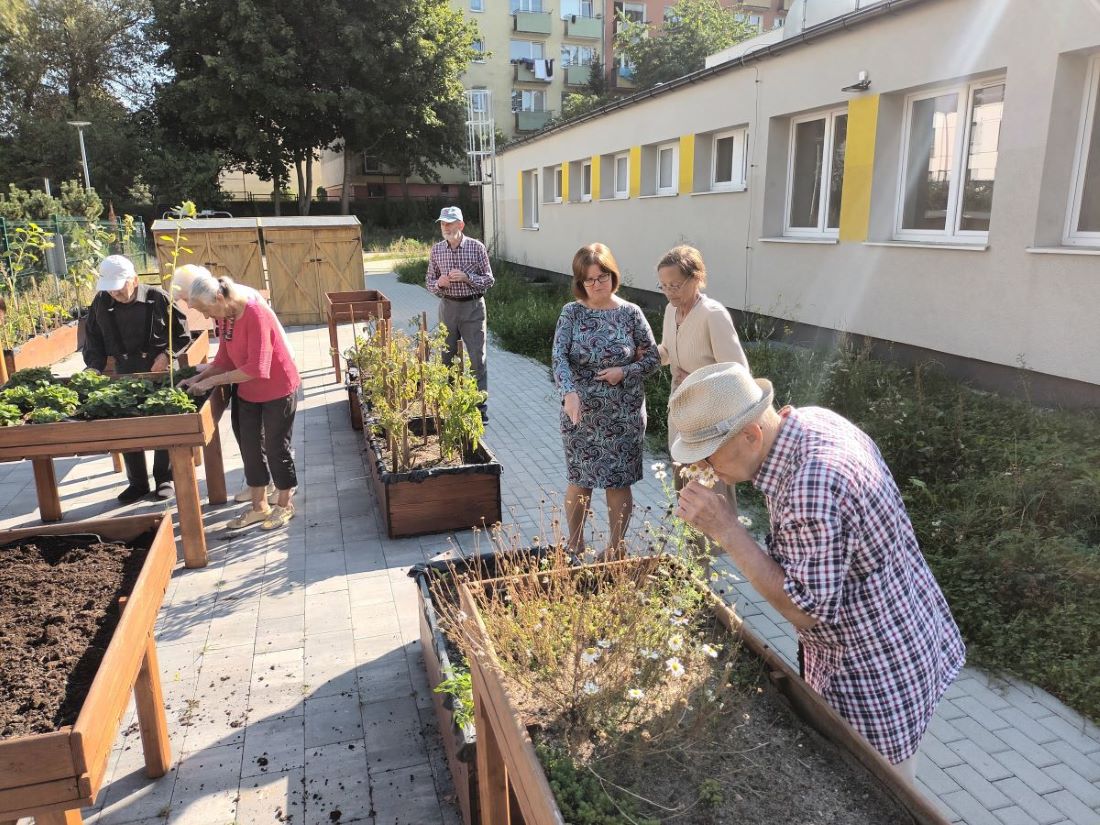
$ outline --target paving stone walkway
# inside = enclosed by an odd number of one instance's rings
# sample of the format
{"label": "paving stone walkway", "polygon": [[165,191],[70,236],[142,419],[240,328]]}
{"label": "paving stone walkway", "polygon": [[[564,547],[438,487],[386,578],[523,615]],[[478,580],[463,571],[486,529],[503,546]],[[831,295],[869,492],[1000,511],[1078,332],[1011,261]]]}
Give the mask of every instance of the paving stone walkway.
{"label": "paving stone walkway", "polygon": [[[333,381],[324,327],[289,329],[304,380],[294,440],[300,484],[298,515],[284,532],[226,537],[223,527],[242,505],[205,509],[211,564],[202,570],[176,568],[156,630],[174,755],[171,772],[157,781],[146,780],[132,707],[125,720],[96,807],[85,811],[86,822],[107,825],[291,823],[372,822],[381,825],[451,825],[460,821],[439,742],[421,658],[415,591],[406,571],[457,546],[469,553],[485,541],[472,532],[393,541],[384,537],[370,491],[358,436],[349,426],[346,395]],[[1042,690],[967,668],[945,698],[924,744],[919,783],[951,820],[973,825],[1026,823],[1100,825],[1100,730]],[[545,368],[528,359],[490,348],[491,421],[485,438],[504,466],[505,517],[524,536],[543,535],[564,479],[556,399]],[[153,502],[117,509],[114,497],[124,484],[107,457],[57,461],[66,519],[89,518],[105,513],[155,512]],[[38,518],[31,467],[25,463],[0,465],[0,529],[33,524]],[[752,627],[793,663],[795,646],[790,626],[748,586],[738,582],[728,596]],[[371,263],[367,283],[392,297],[397,322],[436,308],[424,289],[397,283],[385,264]],[[230,490],[242,484],[241,463],[226,418],[221,431]],[[649,477],[634,488],[638,507],[664,508],[665,494]]]}

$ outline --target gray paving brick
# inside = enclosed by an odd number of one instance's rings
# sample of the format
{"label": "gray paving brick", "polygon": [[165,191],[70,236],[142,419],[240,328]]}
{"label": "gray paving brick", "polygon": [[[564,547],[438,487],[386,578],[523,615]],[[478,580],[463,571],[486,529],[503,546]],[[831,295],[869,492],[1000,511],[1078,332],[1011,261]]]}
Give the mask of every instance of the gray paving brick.
{"label": "gray paving brick", "polygon": [[1046,795],[1044,799],[1064,814],[1075,825],[1100,825],[1100,814],[1086,805],[1076,796],[1068,790],[1062,790]]}
{"label": "gray paving brick", "polygon": [[1010,805],[1010,799],[1006,795],[969,765],[965,764],[945,769],[945,773],[957,783],[959,787],[967,791],[984,807],[989,810],[993,810]]}
{"label": "gray paving brick", "polygon": [[1066,764],[1059,764],[1043,769],[1046,773],[1061,784],[1065,790],[1070,792],[1079,799],[1082,803],[1091,808],[1100,808],[1100,786],[1088,780]]}
{"label": "gray paving brick", "polygon": [[938,740],[933,733],[928,733],[924,738],[921,745],[921,757],[926,757],[942,769],[963,763],[964,759],[952,749]]}
{"label": "gray paving brick", "polygon": [[1060,716],[1053,716],[1043,721],[1058,737],[1086,755],[1100,752],[1100,739],[1091,736],[1091,728],[1085,724],[1085,720],[1079,717],[1075,722],[1071,722]]}
{"label": "gray paving brick", "polygon": [[[1042,718],[1038,719],[1015,706],[1001,709],[995,712],[1012,727],[1031,738],[1036,743],[1043,745],[1059,739],[1059,735],[1043,724]],[[1033,703],[1038,707],[1046,707]]]}
{"label": "gray paving brick", "polygon": [[1048,751],[1053,754],[1062,762],[1089,781],[1095,783],[1100,783],[1100,752],[1088,757],[1069,744],[1061,741],[1048,743],[1047,747]]}
{"label": "gray paving brick", "polygon": [[1052,825],[1063,818],[1062,814],[1020,779],[1016,777],[1010,777],[996,783],[996,787],[1032,816],[1040,825]]}
{"label": "gray paving brick", "polygon": [[1008,751],[997,754],[996,758],[1017,777],[1023,781],[1035,792],[1041,795],[1061,789],[1061,784],[1027,759],[1027,752]]}
{"label": "gray paving brick", "polygon": [[961,816],[968,825],[1002,825],[997,817],[989,811],[971,794],[965,790],[959,790],[945,795],[941,797],[944,803]]}
{"label": "gray paving brick", "polygon": [[377,822],[395,825],[441,825],[443,818],[435,788],[430,766],[426,763],[384,772],[372,772],[371,777],[372,798]]}
{"label": "gray paving brick", "polygon": [[953,720],[952,724],[963,734],[966,739],[972,742],[987,753],[996,753],[1007,750],[1011,747],[996,734],[989,731],[982,724],[972,717],[967,716]]}
{"label": "gray paving brick", "polygon": [[981,774],[987,780],[992,782],[1009,777],[1010,773],[1005,767],[992,756],[973,742],[966,740],[961,740],[948,746],[960,756],[964,762],[968,764]]}
{"label": "gray paving brick", "polygon": [[1013,805],[1008,807],[997,810],[994,813],[998,820],[1006,825],[1036,825],[1036,820],[1026,811],[1018,805]]}
{"label": "gray paving brick", "polygon": [[942,769],[925,756],[922,748],[921,758],[918,764],[918,778],[927,788],[933,796],[939,796],[960,789],[960,785]]}
{"label": "gray paving brick", "polygon": [[948,720],[937,714],[931,722],[928,730],[941,742],[948,743],[956,741],[965,738],[965,734]]}
{"label": "gray paving brick", "polygon": [[[1008,722],[980,699],[972,695],[967,695],[952,700],[954,704],[976,722],[990,731],[995,731],[1008,726]],[[1006,702],[1004,709],[1009,708]]]}
{"label": "gray paving brick", "polygon": [[1045,767],[1056,763],[1060,760],[1047,748],[1037,743],[1021,731],[1011,728],[1006,728],[997,732],[997,736],[1016,751],[1025,754],[1032,763],[1039,767]]}
{"label": "gray paving brick", "polygon": [[299,768],[279,773],[267,773],[242,778],[236,810],[236,824],[241,825],[278,825],[302,821],[304,809],[303,790],[303,770]]}

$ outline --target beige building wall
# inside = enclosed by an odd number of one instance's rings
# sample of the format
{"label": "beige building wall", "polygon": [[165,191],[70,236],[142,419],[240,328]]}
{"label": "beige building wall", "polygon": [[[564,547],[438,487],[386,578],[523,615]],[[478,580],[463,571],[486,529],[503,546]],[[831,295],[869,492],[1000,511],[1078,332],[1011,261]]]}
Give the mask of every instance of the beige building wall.
{"label": "beige building wall", "polygon": [[[655,262],[668,247],[687,242],[701,248],[711,273],[709,293],[733,309],[749,309],[827,329],[847,331],[978,360],[1100,385],[1100,244],[1072,246],[1063,241],[1086,95],[1100,48],[1100,5],[1086,0],[1064,0],[1038,16],[1027,0],[926,0],[893,5],[892,11],[759,61],[730,66],[589,121],[510,147],[498,160],[499,255],[511,261],[565,274],[577,247],[596,240],[610,245],[629,284],[652,289]],[[1006,79],[989,232],[982,242],[899,241],[895,231],[908,94],[1001,75]],[[830,238],[784,235],[792,118],[832,109],[849,115],[841,231]],[[537,230],[521,203],[521,180],[536,171],[545,184],[554,165],[597,158],[592,202],[579,202],[574,175],[564,203],[540,203]],[[710,144],[707,133],[738,127],[747,129],[747,184],[743,191],[701,192],[710,177],[696,167]],[[668,141],[679,149],[678,195],[642,197],[653,164],[651,145]],[[606,176],[610,157],[622,151],[630,154],[630,196],[614,200]],[[873,84],[866,92],[842,92],[866,70]]]}

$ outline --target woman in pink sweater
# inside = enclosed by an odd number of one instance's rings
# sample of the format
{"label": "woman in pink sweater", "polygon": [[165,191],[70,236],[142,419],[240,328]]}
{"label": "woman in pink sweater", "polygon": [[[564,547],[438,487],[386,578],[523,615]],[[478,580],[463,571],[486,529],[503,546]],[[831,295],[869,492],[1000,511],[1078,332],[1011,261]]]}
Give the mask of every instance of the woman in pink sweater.
{"label": "woman in pink sweater", "polygon": [[[246,481],[252,492],[252,509],[231,521],[228,528],[238,530],[260,523],[268,530],[284,526],[295,515],[291,497],[297,482],[291,443],[300,379],[285,333],[271,307],[224,276],[217,279],[198,278],[191,284],[189,305],[211,318],[221,321],[222,334],[218,352],[212,364],[200,374],[181,383],[194,394],[203,394],[219,384],[237,384],[240,426],[240,445]],[[273,507],[267,506],[266,487],[272,480],[278,497]]]}

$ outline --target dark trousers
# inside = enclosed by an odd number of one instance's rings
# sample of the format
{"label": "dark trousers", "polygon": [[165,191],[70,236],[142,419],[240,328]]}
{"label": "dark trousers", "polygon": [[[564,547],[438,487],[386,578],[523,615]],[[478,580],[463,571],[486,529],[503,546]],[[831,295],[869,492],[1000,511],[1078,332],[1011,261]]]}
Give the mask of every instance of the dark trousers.
{"label": "dark trousers", "polygon": [[238,410],[240,448],[244,466],[246,483],[251,487],[264,487],[272,480],[278,490],[287,490],[297,486],[297,481],[291,444],[297,401],[296,392],[285,397],[265,402],[250,402],[238,397],[236,403]]}
{"label": "dark trousers", "polygon": [[[149,483],[148,468],[144,451],[122,453],[128,480],[131,485],[148,487]],[[173,481],[169,454],[167,450],[159,449],[154,451],[153,476],[155,485]]]}

